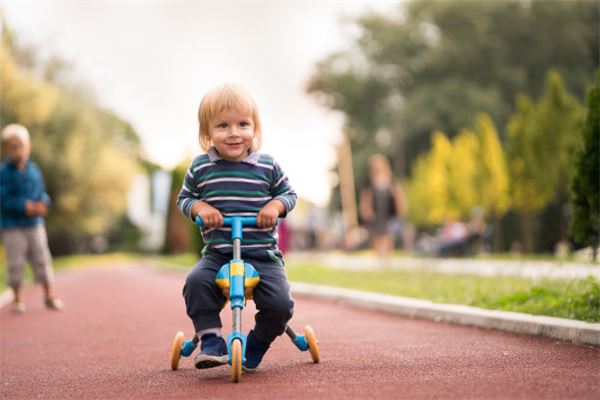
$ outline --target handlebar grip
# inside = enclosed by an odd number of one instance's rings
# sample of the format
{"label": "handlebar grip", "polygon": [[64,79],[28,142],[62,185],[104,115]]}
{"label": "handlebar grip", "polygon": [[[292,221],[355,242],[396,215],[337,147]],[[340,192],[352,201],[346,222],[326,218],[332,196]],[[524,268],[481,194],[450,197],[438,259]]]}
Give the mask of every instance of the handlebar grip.
{"label": "handlebar grip", "polygon": [[[252,216],[253,217],[247,216],[249,217],[224,217],[224,226],[230,226],[234,225],[234,220],[239,220],[241,223],[241,225],[256,225],[256,217]],[[195,224],[201,228],[205,226],[202,220],[199,216],[196,216],[195,220]]]}

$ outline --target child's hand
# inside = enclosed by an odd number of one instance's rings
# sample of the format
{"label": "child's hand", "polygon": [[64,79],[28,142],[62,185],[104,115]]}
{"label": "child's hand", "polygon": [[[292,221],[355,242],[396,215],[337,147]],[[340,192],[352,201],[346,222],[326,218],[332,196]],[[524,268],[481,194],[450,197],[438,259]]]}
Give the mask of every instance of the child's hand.
{"label": "child's hand", "polygon": [[286,210],[282,202],[278,200],[272,200],[264,206],[260,211],[256,218],[258,228],[266,228],[274,226],[278,217]]}
{"label": "child's hand", "polygon": [[219,227],[223,226],[224,221],[221,213],[217,209],[206,203],[202,201],[197,201],[192,207],[192,216],[198,216],[202,219],[205,228],[212,228]]}
{"label": "child's hand", "polygon": [[48,212],[48,208],[46,204],[42,201],[38,201],[36,202],[37,208],[37,215],[42,217],[46,217]]}
{"label": "child's hand", "polygon": [[33,201],[27,200],[25,203],[25,214],[29,217],[45,217],[48,210],[46,204],[42,201]]}
{"label": "child's hand", "polygon": [[33,217],[37,216],[36,211],[37,213],[37,207],[36,202],[28,200],[26,200],[25,203],[25,213],[27,217]]}

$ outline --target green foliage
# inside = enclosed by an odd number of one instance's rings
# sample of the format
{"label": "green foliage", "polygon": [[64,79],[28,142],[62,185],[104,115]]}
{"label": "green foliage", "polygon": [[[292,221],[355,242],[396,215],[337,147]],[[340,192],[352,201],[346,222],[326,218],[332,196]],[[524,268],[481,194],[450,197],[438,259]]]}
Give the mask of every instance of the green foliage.
{"label": "green foliage", "polygon": [[591,277],[584,280],[576,281],[566,287],[549,286],[549,287],[536,286],[503,296],[486,306],[506,310],[552,316],[596,322],[600,321],[600,282]]}
{"label": "green foliage", "polygon": [[548,75],[544,93],[536,104],[526,96],[520,95],[517,100],[517,111],[511,118],[507,126],[507,151],[511,181],[512,206],[523,216],[523,237],[526,251],[532,251],[532,218],[556,197],[567,193],[567,185],[571,177],[573,158],[580,139],[578,133],[583,119],[583,108],[567,91],[559,74],[552,70]]}
{"label": "green foliage", "polygon": [[410,217],[413,222],[424,225],[437,224],[448,218],[458,218],[457,211],[449,207],[450,186],[449,171],[449,164],[452,154],[452,144],[442,132],[435,132],[432,136],[432,148],[430,152],[418,159],[413,178],[408,185],[408,195],[410,207]]}
{"label": "green foliage", "polygon": [[477,136],[474,132],[467,130],[463,130],[452,140],[452,148],[447,168],[449,172],[447,186],[449,197],[449,201],[447,206],[450,210],[451,219],[461,219],[467,216],[472,208],[479,204],[480,197],[478,191],[477,180],[477,176],[481,171],[481,163],[479,162],[480,146],[480,142]]}
{"label": "green foliage", "polygon": [[167,217],[164,251],[169,254],[177,254],[191,251],[195,254],[199,256],[204,248],[204,243],[200,231],[197,227],[190,219],[183,216],[176,205],[176,201],[186,174],[190,162],[186,162],[179,165],[173,169],[171,182],[169,207]]}
{"label": "green foliage", "polygon": [[365,135],[372,139],[379,127],[384,126],[394,135],[396,148],[387,152],[400,152],[404,139],[417,135],[428,135],[433,131],[459,132],[462,127],[469,125],[477,113],[486,112],[503,126],[511,111],[515,95],[518,91],[534,97],[541,95],[547,70],[553,67],[567,79],[567,84],[575,93],[582,94],[599,62],[600,39],[597,34],[599,19],[596,3],[583,1],[562,2],[556,1],[438,1],[424,0],[403,3],[393,12],[384,14],[369,13],[351,21],[358,32],[354,47],[344,52],[338,52],[322,60],[316,67],[307,89],[326,107],[344,112],[350,127],[366,131]]}
{"label": "green foliage", "polygon": [[39,164],[44,174],[48,192],[53,201],[47,224],[50,245],[55,254],[67,253],[87,248],[89,240],[98,235],[104,236],[118,224],[125,212],[128,189],[132,178],[139,170],[140,153],[138,136],[132,126],[111,111],[101,108],[88,90],[82,87],[63,83],[58,79],[68,71],[60,69],[67,63],[60,63],[58,57],[53,57],[49,62],[53,65],[38,65],[34,49],[25,52],[18,47],[14,36],[4,20],[0,50],[0,85],[2,92],[0,99],[0,120],[2,124],[17,123],[25,125],[30,130],[32,141],[32,159]]}
{"label": "green foliage", "polygon": [[108,234],[108,238],[109,251],[116,252],[134,252],[139,251],[139,244],[142,237],[142,233],[138,227],[130,221],[128,217],[124,215],[113,227]]}
{"label": "green foliage", "polygon": [[478,161],[476,178],[474,185],[479,191],[478,205],[482,207],[486,214],[498,218],[504,215],[510,207],[509,178],[509,173],[504,150],[500,142],[499,136],[495,126],[489,115],[485,114],[479,114],[475,124],[475,130],[479,143]]}
{"label": "green foliage", "polygon": [[508,173],[504,158],[504,153],[492,120],[487,114],[480,114],[475,121],[475,130],[463,129],[452,141],[442,132],[435,132],[432,137],[432,147],[430,152],[418,159],[413,169],[413,174],[408,186],[408,193],[410,206],[410,217],[413,222],[419,225],[441,224],[444,220],[454,220],[467,219],[473,208],[481,206],[487,216],[501,216],[507,211],[509,204],[508,181]]}
{"label": "green foliage", "polygon": [[[573,135],[563,135],[572,121],[572,106],[556,102],[569,101],[569,96],[550,98],[560,92],[548,93],[547,75],[549,70],[557,71],[550,78],[553,90],[567,89],[577,97],[582,97],[593,73],[600,65],[600,15],[595,1],[455,1],[415,0],[399,4],[397,10],[386,14],[369,13],[350,21],[357,35],[352,48],[325,57],[315,68],[307,89],[321,104],[344,114],[352,143],[355,177],[358,183],[364,178],[368,155],[376,151],[384,153],[394,160],[395,171],[405,172],[405,165],[412,166],[412,182],[428,177],[425,159],[416,160],[429,150],[431,132],[444,131],[452,137],[461,133],[482,111],[499,126],[504,127],[512,114],[517,93],[525,94],[518,102],[517,111],[525,119],[534,117],[525,115],[531,111],[542,125],[535,129],[533,121],[520,128],[544,131],[545,143],[540,143],[533,158],[550,158],[547,164],[526,165],[529,149],[524,149],[523,157],[511,149],[522,161],[503,159],[499,144],[506,139],[502,130],[496,140],[486,140],[486,123],[477,123],[475,128],[482,146],[479,156],[483,159],[489,181],[478,174],[474,182],[488,182],[483,190],[485,197],[479,200],[488,215],[499,219],[512,205],[533,215],[552,201],[564,201],[570,170],[566,167],[572,157]],[[428,212],[420,209],[422,202],[436,203],[434,191],[427,197],[426,188],[420,187],[409,193],[411,216],[416,221],[440,220],[440,211]],[[461,213],[474,195],[464,189],[468,184],[461,181],[462,194],[456,193],[445,200],[456,203],[443,206],[453,213]],[[549,174],[535,187],[536,174],[526,169],[548,168]],[[391,143],[381,146],[376,139],[380,131],[388,131],[392,138]],[[532,99],[538,98],[545,92],[549,96],[547,104],[534,106]],[[507,168],[519,174],[510,192]],[[560,120],[562,111],[567,111],[565,122]],[[556,82],[560,73],[566,82]],[[558,220],[561,216],[549,214],[549,218]],[[518,197],[514,204],[508,193]],[[466,176],[468,167],[458,174]],[[437,180],[444,175],[438,170]]]}
{"label": "green foliage", "polygon": [[587,99],[587,117],[581,133],[583,144],[577,153],[575,160],[575,170],[571,184],[571,194],[573,206],[573,218],[571,226],[571,232],[575,240],[583,244],[592,246],[594,250],[594,260],[596,256],[596,252],[600,239],[600,70],[596,75],[596,83],[589,93]]}

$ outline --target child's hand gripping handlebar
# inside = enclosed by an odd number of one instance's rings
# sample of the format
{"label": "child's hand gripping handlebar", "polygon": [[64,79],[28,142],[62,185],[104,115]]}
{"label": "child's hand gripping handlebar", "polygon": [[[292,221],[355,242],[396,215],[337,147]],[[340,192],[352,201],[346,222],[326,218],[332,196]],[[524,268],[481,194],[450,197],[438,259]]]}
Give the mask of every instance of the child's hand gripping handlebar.
{"label": "child's hand gripping handlebar", "polygon": [[[242,225],[256,225],[256,217],[254,216],[242,217],[237,216],[239,217],[224,217],[224,226],[233,226],[236,220],[240,221]],[[195,222],[198,226],[202,228],[204,224],[200,216],[196,216]]]}
{"label": "child's hand gripping handlebar", "polygon": [[[243,225],[256,225],[256,217],[224,217],[224,226],[232,226],[232,241],[236,239],[242,239],[242,229]],[[195,222],[198,227],[203,228],[204,224],[202,220],[199,216],[196,216]]]}
{"label": "child's hand gripping handlebar", "polygon": [[[224,222],[223,226],[232,226],[232,240],[242,238],[242,227],[245,225],[252,225],[256,226],[256,216],[249,216],[245,217],[239,216],[234,216],[232,217],[224,217]],[[203,228],[204,224],[202,220],[198,215],[195,219],[195,224],[201,228]],[[276,220],[276,225],[278,224],[278,220]]]}

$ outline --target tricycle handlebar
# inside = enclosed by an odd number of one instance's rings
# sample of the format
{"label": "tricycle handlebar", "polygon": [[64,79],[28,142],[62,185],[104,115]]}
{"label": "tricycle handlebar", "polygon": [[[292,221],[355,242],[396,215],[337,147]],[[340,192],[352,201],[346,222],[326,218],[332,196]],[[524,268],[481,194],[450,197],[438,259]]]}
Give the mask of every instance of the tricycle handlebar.
{"label": "tricycle handlebar", "polygon": [[[238,216],[236,217],[224,217],[224,226],[232,226],[235,224],[235,220],[239,220],[242,226],[245,225],[256,225],[256,218],[255,216],[251,216],[243,217]],[[204,227],[204,224],[202,220],[199,216],[196,216],[195,220],[196,226],[197,224],[200,228]]]}

